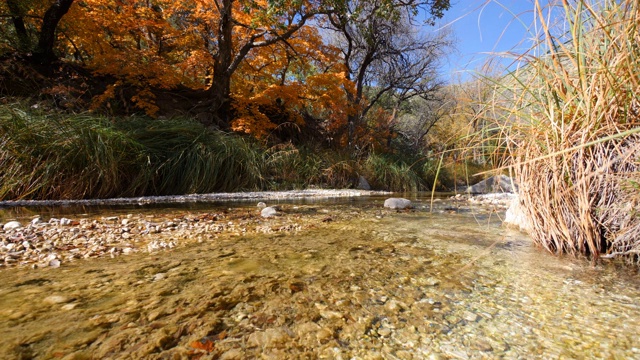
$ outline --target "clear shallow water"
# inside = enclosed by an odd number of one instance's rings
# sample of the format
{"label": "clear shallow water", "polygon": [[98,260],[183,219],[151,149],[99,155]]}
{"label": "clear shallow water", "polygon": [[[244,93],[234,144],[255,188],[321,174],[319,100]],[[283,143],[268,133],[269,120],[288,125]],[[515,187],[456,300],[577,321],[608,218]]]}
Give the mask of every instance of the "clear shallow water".
{"label": "clear shallow water", "polygon": [[[306,224],[305,230],[243,236],[223,236],[207,242],[186,244],[173,250],[70,263],[58,269],[7,269],[0,272],[0,352],[10,358],[253,358],[483,358],[640,358],[640,278],[636,270],[607,265],[594,266],[583,260],[554,257],[532,247],[526,235],[500,227],[498,213],[478,209],[455,213],[427,213],[421,209],[428,201],[418,198],[418,211],[401,213],[382,210],[380,199],[322,203],[323,214],[352,213],[348,219],[325,223],[312,215],[294,220]],[[440,204],[438,209],[452,209],[451,204]]]}

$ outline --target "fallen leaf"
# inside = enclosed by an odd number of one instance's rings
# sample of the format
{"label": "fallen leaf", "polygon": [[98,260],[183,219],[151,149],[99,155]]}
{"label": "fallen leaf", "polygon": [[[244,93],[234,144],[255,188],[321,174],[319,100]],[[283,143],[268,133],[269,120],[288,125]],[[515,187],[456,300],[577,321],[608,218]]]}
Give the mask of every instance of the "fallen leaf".
{"label": "fallen leaf", "polygon": [[305,288],[305,284],[302,282],[293,282],[289,284],[289,288],[290,288],[292,294],[303,291]]}
{"label": "fallen leaf", "polygon": [[209,352],[213,351],[215,345],[214,344],[210,339],[206,338],[202,338],[202,339],[191,342],[190,345],[193,348],[206,351]]}
{"label": "fallen leaf", "polygon": [[191,342],[190,345],[193,348],[209,352],[213,351],[215,346],[215,342],[218,341],[223,340],[227,335],[226,331],[223,331],[218,334],[204,337],[198,340]]}

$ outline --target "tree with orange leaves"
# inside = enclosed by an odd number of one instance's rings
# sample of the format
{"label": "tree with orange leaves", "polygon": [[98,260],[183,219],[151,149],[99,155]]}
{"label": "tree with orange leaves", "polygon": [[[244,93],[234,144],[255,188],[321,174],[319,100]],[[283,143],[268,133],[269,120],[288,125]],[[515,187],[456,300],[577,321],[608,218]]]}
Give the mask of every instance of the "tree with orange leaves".
{"label": "tree with orange leaves", "polygon": [[214,0],[202,1],[198,0],[190,11],[192,29],[202,37],[205,47],[213,59],[213,77],[209,90],[212,101],[212,109],[215,119],[219,126],[226,128],[231,124],[231,83],[233,75],[250,53],[258,49],[268,47],[287,40],[299,31],[310,19],[319,14],[329,12],[331,8],[325,8],[322,1],[313,0],[299,1],[293,0],[261,1],[247,0]]}
{"label": "tree with orange leaves", "polygon": [[[345,122],[351,108],[346,96],[353,91],[352,83],[346,79],[345,71],[339,56],[339,49],[325,44],[316,27],[306,25],[289,39],[264,48],[256,49],[241,64],[232,86],[235,118],[232,122],[232,129],[253,134],[262,138],[279,127],[279,133],[287,132],[284,128],[298,128],[313,125],[327,135]],[[318,123],[309,125],[310,120]]]}
{"label": "tree with orange leaves", "polygon": [[[137,92],[129,98],[150,116],[157,112],[154,89],[172,89],[179,85],[207,92],[209,121],[224,129],[231,129],[263,137],[285,124],[298,127],[312,120],[320,129],[335,133],[361,125],[356,119],[362,119],[383,94],[403,94],[398,101],[422,93],[432,85],[427,78],[431,70],[431,53],[423,45],[436,48],[438,43],[416,42],[401,34],[417,9],[422,8],[436,18],[448,7],[448,0],[378,0],[371,2],[356,0],[144,0],[39,0],[26,4],[17,0],[6,0],[0,6],[0,13],[9,13],[17,48],[33,52],[46,61],[53,59],[55,39],[58,53],[70,60],[79,61],[98,74],[108,75],[112,82],[94,102],[96,106],[117,95],[119,87],[133,86]],[[319,31],[319,24],[329,25],[344,38],[341,43],[330,45]],[[34,37],[36,26],[40,29]]]}

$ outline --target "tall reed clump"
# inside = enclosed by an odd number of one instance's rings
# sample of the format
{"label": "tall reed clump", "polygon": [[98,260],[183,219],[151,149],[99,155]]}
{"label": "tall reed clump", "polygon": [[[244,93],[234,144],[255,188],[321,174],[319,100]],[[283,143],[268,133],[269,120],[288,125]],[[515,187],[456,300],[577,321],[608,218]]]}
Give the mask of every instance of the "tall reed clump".
{"label": "tall reed clump", "polygon": [[205,129],[200,123],[186,119],[160,120],[131,117],[114,120],[92,115],[68,115],[37,112],[20,105],[2,105],[0,111],[0,199],[72,199],[195,193],[261,188],[264,182],[262,176],[264,165],[263,154],[259,146],[243,138]]}
{"label": "tall reed clump", "polygon": [[[640,185],[640,4],[635,0],[581,1],[562,1],[563,7],[544,8],[535,0],[535,12],[541,40],[524,60],[526,64],[499,82],[493,102],[492,114],[501,125],[500,139],[510,152],[510,160],[520,187],[520,200],[534,241],[551,252],[586,255],[593,258],[618,256],[640,264]],[[550,27],[556,20],[561,20],[557,26]]]}
{"label": "tall reed clump", "polygon": [[184,118],[158,120],[142,117],[109,118],[90,114],[64,114],[53,111],[34,110],[25,104],[0,105],[0,200],[31,199],[76,199],[155,195],[168,195],[248,190],[304,188],[313,185],[345,188],[357,186],[359,175],[364,175],[375,188],[398,191],[414,191],[428,189],[426,179],[435,176],[429,172],[426,160],[413,158],[410,163],[400,156],[371,154],[355,159],[350,152],[282,144],[266,149],[257,142],[249,138],[208,129],[196,121]]}

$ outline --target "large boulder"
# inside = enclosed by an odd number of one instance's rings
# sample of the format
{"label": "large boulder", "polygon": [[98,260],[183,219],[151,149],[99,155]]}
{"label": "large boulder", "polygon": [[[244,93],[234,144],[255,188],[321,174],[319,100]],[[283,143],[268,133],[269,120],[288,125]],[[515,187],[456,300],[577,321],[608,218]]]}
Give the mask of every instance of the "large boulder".
{"label": "large boulder", "polygon": [[518,191],[518,187],[513,180],[509,177],[505,175],[497,175],[499,176],[494,176],[479,182],[474,185],[467,188],[467,192],[474,194],[501,193],[515,193]]}
{"label": "large boulder", "polygon": [[412,204],[410,200],[402,198],[389,198],[385,200],[384,205],[385,208],[394,209],[403,209],[412,208]]}
{"label": "large boulder", "polygon": [[364,176],[360,175],[358,180],[358,184],[357,189],[364,190],[371,190],[371,187],[369,183]]}

